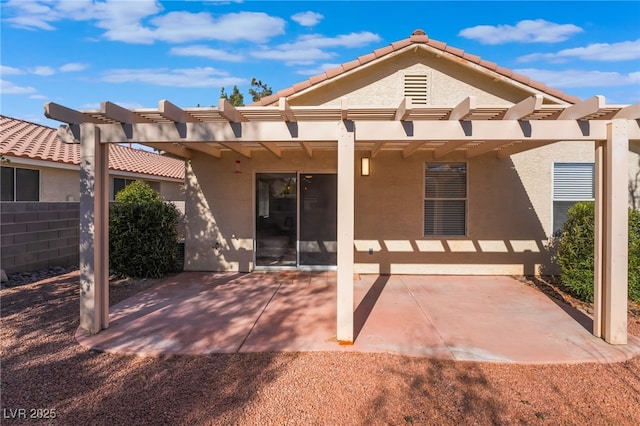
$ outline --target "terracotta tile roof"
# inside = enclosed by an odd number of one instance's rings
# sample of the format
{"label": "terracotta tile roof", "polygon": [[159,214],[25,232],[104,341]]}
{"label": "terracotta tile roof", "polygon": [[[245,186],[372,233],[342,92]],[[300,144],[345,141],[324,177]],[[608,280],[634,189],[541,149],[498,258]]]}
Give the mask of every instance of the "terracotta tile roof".
{"label": "terracotta tile roof", "polygon": [[521,83],[547,94],[571,103],[578,103],[579,98],[549,87],[542,83],[534,81],[527,77],[516,73],[509,69],[501,67],[494,63],[482,59],[478,56],[467,53],[460,49],[450,46],[443,42],[431,39],[421,30],[416,30],[409,38],[394,42],[387,46],[375,50],[371,53],[361,56],[354,60],[311,77],[306,81],[298,83],[262,99],[251,105],[271,105],[281,97],[287,97],[320,83],[337,77],[342,74],[377,59],[382,58],[392,53],[417,44],[421,44],[461,58]]}
{"label": "terracotta tile roof", "polygon": [[[80,165],[80,145],[63,143],[58,137],[56,129],[41,125],[5,116],[0,115],[0,153],[6,156],[10,156],[65,164]],[[184,179],[184,161],[138,149],[134,149],[120,145],[111,145],[109,152],[109,166],[110,170],[144,174],[168,178]]]}

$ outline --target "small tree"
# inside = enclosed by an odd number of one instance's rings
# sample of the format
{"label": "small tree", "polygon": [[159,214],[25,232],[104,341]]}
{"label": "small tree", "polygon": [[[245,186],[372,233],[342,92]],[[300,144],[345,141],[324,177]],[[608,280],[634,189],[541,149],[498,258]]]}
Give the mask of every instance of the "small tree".
{"label": "small tree", "polygon": [[115,203],[110,210],[109,225],[109,253],[111,272],[118,276],[137,278],[158,278],[176,269],[178,255],[178,246],[177,223],[179,214],[177,208],[172,204],[164,201],[160,195],[147,184],[141,181],[135,181],[116,194]]}
{"label": "small tree", "polygon": [[253,102],[257,102],[264,97],[272,95],[273,91],[271,87],[264,83],[263,84],[261,80],[257,80],[254,76],[251,81],[251,87],[248,91],[252,98]]}
{"label": "small tree", "polygon": [[236,85],[234,85],[231,95],[228,95],[225,91],[224,87],[221,88],[220,98],[223,98],[229,101],[232,105],[237,106],[244,106],[244,98],[242,94]]}

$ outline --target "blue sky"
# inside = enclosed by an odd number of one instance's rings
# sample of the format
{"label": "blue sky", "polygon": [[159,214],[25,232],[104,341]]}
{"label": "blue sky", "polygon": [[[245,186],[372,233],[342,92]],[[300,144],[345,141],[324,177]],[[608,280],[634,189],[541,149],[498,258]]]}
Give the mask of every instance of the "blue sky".
{"label": "blue sky", "polygon": [[129,108],[156,108],[159,100],[166,99],[182,107],[217,105],[221,86],[229,93],[236,84],[249,102],[248,88],[252,76],[264,81],[276,91],[410,35],[416,29],[421,28],[431,37],[583,99],[603,94],[608,104],[630,104],[640,102],[640,1],[523,2],[331,1],[236,1],[77,0],[1,0],[1,78],[0,114],[57,127],[60,123],[44,118],[43,104],[52,101],[74,109],[96,109],[106,99]]}

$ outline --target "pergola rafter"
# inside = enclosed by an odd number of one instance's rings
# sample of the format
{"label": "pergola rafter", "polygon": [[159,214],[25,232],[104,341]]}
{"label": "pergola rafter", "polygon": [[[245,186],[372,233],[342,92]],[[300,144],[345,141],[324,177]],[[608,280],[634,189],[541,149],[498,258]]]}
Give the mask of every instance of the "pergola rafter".
{"label": "pergola rafter", "polygon": [[[607,140],[606,125],[610,119],[640,120],[640,104],[625,106],[606,105],[603,96],[597,96],[574,105],[544,105],[542,95],[533,95],[513,105],[478,105],[475,97],[469,96],[453,107],[412,104],[411,98],[405,98],[395,107],[350,106],[344,97],[337,106],[292,106],[282,97],[276,106],[257,106],[235,107],[225,99],[221,99],[217,107],[183,109],[166,100],[160,100],[157,109],[127,109],[110,102],[102,102],[100,110],[78,111],[53,103],[45,104],[45,116],[69,124],[59,130],[60,137],[68,143],[79,142],[79,124],[94,123],[102,129],[101,138],[103,143],[139,143],[163,150],[174,155],[190,158],[190,150],[199,151],[220,159],[225,151],[233,151],[249,159],[254,149],[265,149],[281,159],[285,150],[300,148],[311,158],[315,149],[335,149],[335,135],[331,123],[353,120],[357,132],[356,149],[364,143],[373,144],[372,157],[377,156],[381,151],[395,148],[389,142],[400,143],[405,158],[421,150],[430,150],[436,159],[461,151],[469,158],[493,152],[498,157],[560,141],[582,141]],[[631,122],[628,127],[630,140],[640,139],[640,126]],[[118,123],[124,125],[119,127],[109,126]],[[436,145],[425,142],[441,142]]]}

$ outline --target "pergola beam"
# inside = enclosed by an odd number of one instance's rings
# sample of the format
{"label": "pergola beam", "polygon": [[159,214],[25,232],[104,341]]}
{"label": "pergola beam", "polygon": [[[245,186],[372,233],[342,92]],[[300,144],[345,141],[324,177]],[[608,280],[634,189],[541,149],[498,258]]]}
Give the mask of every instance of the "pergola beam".
{"label": "pergola beam", "polygon": [[145,143],[144,145],[158,150],[163,151],[176,156],[187,159],[190,159],[192,155],[190,150],[180,145],[172,143]]}
{"label": "pergola beam", "polygon": [[295,115],[292,110],[289,104],[287,99],[281,96],[279,99],[278,109],[283,120],[287,122],[293,122],[297,121]]}
{"label": "pergola beam", "polygon": [[[561,140],[578,141],[606,140],[607,135],[606,128],[607,120],[591,120],[587,123],[571,120],[556,121],[548,120],[529,121],[524,125],[514,120],[477,120],[469,122],[469,126],[462,126],[459,121],[412,121],[411,134],[399,121],[355,121],[354,125],[358,133],[358,141],[363,142],[393,141],[398,142],[431,141],[466,141],[471,142],[479,140],[528,141],[536,140],[553,142]],[[331,130],[336,121],[313,121],[297,122],[293,131],[285,122],[262,121],[260,122],[246,122],[234,127],[225,122],[187,123],[180,130],[172,123],[134,123],[125,131],[122,126],[105,124],[100,125],[103,143],[190,142],[213,142],[220,143],[243,142],[336,142]],[[629,134],[631,140],[640,140],[640,128],[635,121],[628,120]]]}
{"label": "pergola beam", "polygon": [[217,142],[221,145],[237,153],[238,153],[247,158],[251,158],[251,150],[237,142]]}
{"label": "pergola beam", "polygon": [[300,144],[303,149],[309,158],[312,158],[313,154],[313,151],[310,143],[308,142],[300,142]]}
{"label": "pergola beam", "polygon": [[151,121],[134,113],[134,112],[128,109],[111,102],[106,101],[101,103],[100,112],[106,117],[111,120],[118,122],[127,124],[138,123],[150,123]]}
{"label": "pergola beam", "polygon": [[619,119],[640,120],[640,103],[635,104],[629,105],[621,109],[614,115],[613,119]]}
{"label": "pergola beam", "polygon": [[467,149],[465,154],[467,159],[475,158],[476,157],[487,153],[501,147],[509,144],[509,142],[501,141],[484,141],[475,146]]}
{"label": "pergola beam", "polygon": [[196,121],[194,117],[190,116],[186,111],[179,107],[166,100],[159,100],[158,110],[160,115],[169,120],[173,121],[177,123],[184,123],[189,122]]}
{"label": "pergola beam", "polygon": [[240,122],[244,120],[241,113],[236,109],[234,105],[230,103],[227,99],[223,98],[219,98],[218,111],[222,117],[223,117],[228,121],[234,123]]}
{"label": "pergola beam", "polygon": [[44,105],[44,114],[47,118],[70,124],[81,124],[87,122],[97,123],[101,121],[76,110],[68,108],[52,102],[49,102]]}
{"label": "pergola beam", "polygon": [[538,94],[525,99],[509,108],[505,113],[502,119],[505,120],[519,120],[530,115],[531,114],[542,107],[543,99],[542,95]]}
{"label": "pergola beam", "polygon": [[282,156],[282,149],[274,142],[262,142],[261,145],[276,156],[276,157],[281,158]]}
{"label": "pergola beam", "polygon": [[199,143],[188,142],[180,144],[189,150],[201,152],[209,155],[219,159],[222,155],[221,150],[206,143]]}
{"label": "pergola beam", "polygon": [[377,141],[371,151],[371,158],[375,158],[382,149],[383,147],[386,143],[385,141]]}
{"label": "pergola beam", "polygon": [[476,107],[476,100],[475,96],[469,96],[459,103],[451,112],[448,119],[452,121],[463,121],[471,115]]}
{"label": "pergola beam", "polygon": [[595,96],[565,108],[558,117],[557,120],[579,120],[590,115],[595,114],[605,106],[605,100],[603,96]]}
{"label": "pergola beam", "polygon": [[408,144],[407,146],[403,148],[402,152],[402,156],[403,158],[407,158],[416,152],[423,146],[426,144],[426,141],[416,141],[418,142],[413,142]]}
{"label": "pergola beam", "polygon": [[397,109],[395,117],[395,121],[403,121],[407,119],[411,115],[412,109],[412,98],[408,97],[404,97]]}
{"label": "pergola beam", "polygon": [[442,145],[435,149],[433,155],[436,159],[440,158],[446,155],[460,147],[465,145],[471,141],[463,140],[461,141],[450,141],[446,142]]}

